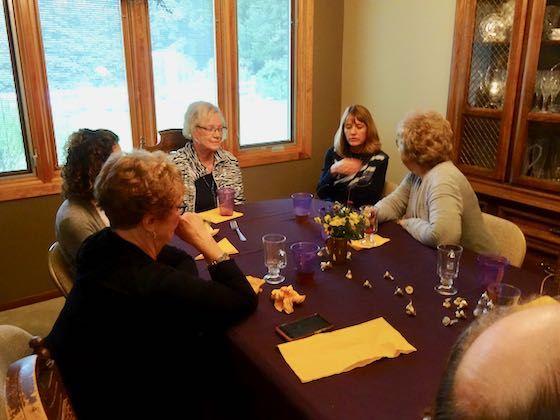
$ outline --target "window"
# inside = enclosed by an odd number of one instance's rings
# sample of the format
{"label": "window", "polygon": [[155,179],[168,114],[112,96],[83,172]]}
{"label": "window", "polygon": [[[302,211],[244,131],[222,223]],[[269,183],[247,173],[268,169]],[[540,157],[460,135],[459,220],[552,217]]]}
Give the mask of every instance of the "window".
{"label": "window", "polygon": [[21,106],[16,91],[16,82],[13,62],[9,40],[11,33],[10,27],[6,25],[8,14],[4,4],[0,3],[0,47],[0,91],[0,174],[7,175],[31,171],[26,151],[26,145],[22,129]]}
{"label": "window", "polygon": [[177,1],[172,4],[168,1],[165,6],[150,3],[150,24],[156,116],[158,130],[182,127],[183,120],[187,104],[202,100],[218,104],[215,45],[214,9],[212,0],[199,1]]}
{"label": "window", "polygon": [[[9,136],[10,148],[0,143],[0,154],[10,149],[10,158],[0,155],[0,175],[20,175],[0,177],[0,200],[56,193],[60,190],[59,165],[64,162],[64,145],[70,133],[82,127],[111,129],[119,135],[123,149],[157,143],[157,130],[181,127],[186,106],[196,100],[206,100],[218,104],[226,116],[229,134],[224,146],[239,158],[242,167],[310,157],[311,117],[313,0],[91,0],[39,0],[35,2],[4,1],[8,25],[0,27],[0,142]],[[18,39],[10,39],[9,27],[13,27]]]}
{"label": "window", "polygon": [[291,0],[237,0],[237,37],[239,92],[238,106],[239,112],[239,147],[243,147],[263,143],[271,143],[291,140],[291,114],[290,110],[291,94]]}
{"label": "window", "polygon": [[60,166],[65,162],[64,145],[69,135],[80,128],[107,128],[119,135],[121,149],[132,150],[132,142],[124,57],[123,40],[121,28],[121,13],[119,3],[113,0],[86,0],[78,2],[69,0],[39,0],[40,19],[49,90],[49,98],[56,142],[57,160]]}

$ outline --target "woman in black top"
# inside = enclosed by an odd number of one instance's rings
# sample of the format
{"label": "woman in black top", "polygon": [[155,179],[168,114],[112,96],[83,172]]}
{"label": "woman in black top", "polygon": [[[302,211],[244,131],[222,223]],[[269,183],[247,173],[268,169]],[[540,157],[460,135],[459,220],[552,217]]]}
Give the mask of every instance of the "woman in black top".
{"label": "woman in black top", "polygon": [[[111,157],[101,171],[95,185],[95,198],[111,222],[111,226],[89,237],[79,251],[76,284],[45,343],[61,372],[71,400],[80,419],[136,418],[201,418],[212,417],[216,392],[228,394],[232,389],[222,389],[227,380],[224,345],[221,341],[225,329],[255,310],[257,297],[236,263],[223,253],[204,225],[200,217],[192,212],[179,216],[178,208],[182,202],[184,186],[177,168],[160,152],[135,151],[131,154]],[[197,249],[207,260],[211,281],[200,279],[194,259],[181,250],[167,245],[174,234]]]}
{"label": "woman in black top", "polygon": [[342,115],[339,127],[334,137],[334,146],[327,150],[322,173],[317,188],[317,193],[320,198],[331,201],[337,201],[357,207],[366,204],[374,204],[382,197],[389,156],[381,151],[381,145],[376,127],[370,112],[363,105],[352,105],[347,108]]}

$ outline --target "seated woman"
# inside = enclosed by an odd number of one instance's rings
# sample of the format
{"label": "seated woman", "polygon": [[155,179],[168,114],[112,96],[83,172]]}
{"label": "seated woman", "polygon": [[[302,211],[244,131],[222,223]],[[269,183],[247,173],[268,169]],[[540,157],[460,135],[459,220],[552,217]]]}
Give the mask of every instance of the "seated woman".
{"label": "seated woman", "polygon": [[378,222],[395,220],[416,239],[427,246],[435,247],[440,244],[459,244],[478,253],[496,253],[497,247],[494,239],[485,227],[477,198],[468,180],[451,161],[453,146],[453,135],[449,122],[435,111],[411,113],[398,124],[396,142],[403,164],[411,171],[403,180],[396,190],[376,204]]}
{"label": "seated woman", "polygon": [[382,197],[389,157],[382,151],[377,129],[370,113],[366,108],[360,105],[352,105],[347,108],[342,115],[339,127],[334,137],[334,146],[327,150],[321,176],[317,188],[317,194],[320,199],[348,203],[356,207],[366,204],[374,204]]}
{"label": "seated woman", "polygon": [[[220,341],[226,328],[254,311],[257,304],[257,297],[241,270],[220,248],[205,227],[201,218],[193,213],[179,214],[179,207],[183,199],[184,185],[177,169],[163,152],[151,153],[139,150],[127,155],[114,155],[106,162],[95,183],[95,198],[109,219],[111,226],[93,235],[85,241],[78,255],[78,272],[76,284],[45,343],[59,367],[70,397],[79,418],[178,418],[187,411],[191,418],[200,418],[215,406],[215,393],[221,396],[221,386],[228,377],[223,361],[226,346]],[[206,260],[211,281],[200,279],[194,259],[184,252],[167,244],[174,234],[200,252]]]}
{"label": "seated woman", "polygon": [[61,171],[61,176],[63,180],[62,189],[65,200],[58,209],[55,221],[56,238],[59,244],[63,256],[75,275],[75,261],[79,248],[84,240],[92,234],[108,226],[108,221],[103,212],[97,207],[93,194],[93,186],[100,169],[111,153],[120,151],[119,140],[118,136],[110,130],[101,129],[95,130],[81,129],[69,136],[66,148],[66,162]]}
{"label": "seated woman", "polygon": [[235,204],[245,202],[241,171],[237,159],[229,152],[222,150],[221,146],[227,135],[224,118],[219,108],[210,103],[201,101],[190,104],[185,114],[183,130],[183,134],[188,140],[185,146],[172,155],[173,160],[181,172],[186,191],[182,206],[188,212],[200,212],[217,207],[217,188],[232,187],[235,191]]}

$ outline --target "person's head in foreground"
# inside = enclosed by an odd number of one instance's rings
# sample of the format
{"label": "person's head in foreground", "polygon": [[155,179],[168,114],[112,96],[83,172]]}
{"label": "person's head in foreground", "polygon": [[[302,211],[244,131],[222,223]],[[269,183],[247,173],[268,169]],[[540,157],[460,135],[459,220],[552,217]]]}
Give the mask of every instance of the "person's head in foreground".
{"label": "person's head in foreground", "polygon": [[341,156],[349,156],[353,153],[364,154],[373,154],[378,153],[381,149],[381,144],[379,138],[377,129],[370,112],[367,108],[361,105],[351,105],[345,109],[341,117],[338,129],[334,137],[334,150]]}
{"label": "person's head in foreground", "polygon": [[435,419],[492,419],[496,420],[509,419],[559,419],[560,413],[560,304],[554,303],[520,310],[510,309],[493,311],[477,320],[462,334],[452,350],[446,373],[439,389],[436,406]]}
{"label": "person's head in foreground", "polygon": [[104,163],[112,153],[120,151],[118,136],[110,130],[102,129],[93,130],[87,129],[80,129],[69,136],[66,146],[66,162],[62,169],[61,174],[63,181],[63,194],[65,198],[73,200],[84,200],[89,201],[93,200],[93,191],[95,179]]}
{"label": "person's head in foreground", "polygon": [[109,158],[99,174],[95,186],[95,194],[98,204],[105,211],[113,229],[127,232],[133,236],[133,241],[139,243],[157,255],[163,246],[170,241],[179,222],[179,212],[178,207],[181,203],[184,190],[183,182],[178,170],[163,152],[149,152],[138,150],[128,154],[114,155]]}
{"label": "person's head in foreground", "polygon": [[453,149],[453,133],[449,122],[440,114],[434,111],[413,112],[404,117],[397,126],[396,141],[397,148],[400,153],[402,161],[409,170],[419,176],[423,174],[440,163],[451,160]]}

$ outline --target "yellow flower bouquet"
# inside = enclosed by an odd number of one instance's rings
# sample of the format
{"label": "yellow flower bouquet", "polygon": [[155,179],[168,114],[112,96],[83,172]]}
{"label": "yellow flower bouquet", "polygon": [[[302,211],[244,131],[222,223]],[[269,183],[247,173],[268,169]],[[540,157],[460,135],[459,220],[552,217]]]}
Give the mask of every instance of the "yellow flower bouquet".
{"label": "yellow flower bouquet", "polygon": [[314,218],[315,222],[321,224],[326,234],[334,238],[345,238],[348,240],[353,240],[363,238],[365,229],[368,223],[368,221],[362,214],[351,208],[343,205],[336,201],[332,206],[330,210],[324,210],[320,212],[320,216]]}

